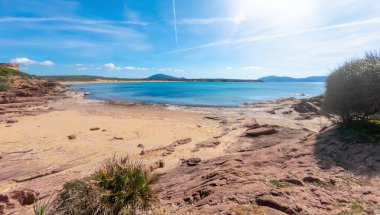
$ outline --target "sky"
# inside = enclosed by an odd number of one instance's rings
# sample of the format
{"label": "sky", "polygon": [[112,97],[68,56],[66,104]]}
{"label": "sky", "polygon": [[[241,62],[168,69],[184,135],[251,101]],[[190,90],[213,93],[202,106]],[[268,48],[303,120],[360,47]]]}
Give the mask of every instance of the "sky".
{"label": "sky", "polygon": [[23,71],[38,75],[97,75],[111,77],[143,78],[158,73],[189,78],[221,78],[254,79],[270,75],[301,77],[326,75],[347,60],[363,56],[366,51],[380,51],[380,0],[119,0],[105,1],[83,0],[0,0],[0,62],[10,62],[19,63]]}

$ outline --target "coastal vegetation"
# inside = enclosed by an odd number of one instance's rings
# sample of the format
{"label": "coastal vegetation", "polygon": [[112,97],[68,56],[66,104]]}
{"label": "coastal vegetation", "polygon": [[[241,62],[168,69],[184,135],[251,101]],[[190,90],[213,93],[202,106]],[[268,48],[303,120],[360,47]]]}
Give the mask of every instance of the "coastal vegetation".
{"label": "coastal vegetation", "polygon": [[68,182],[64,185],[63,189],[59,195],[58,202],[59,202],[58,211],[64,214],[116,214],[135,214],[139,211],[143,211],[150,207],[156,200],[156,194],[155,185],[157,182],[157,177],[147,169],[142,162],[133,160],[129,157],[119,158],[114,158],[107,160],[99,166],[97,170],[89,177],[84,179]]}
{"label": "coastal vegetation", "polygon": [[6,91],[10,89],[9,82],[9,77],[12,76],[28,77],[29,75],[25,73],[18,71],[18,70],[3,66],[0,65],[0,91]]}
{"label": "coastal vegetation", "polygon": [[23,72],[19,71],[18,70],[3,66],[0,66],[0,77],[11,76],[29,76],[28,74]]}
{"label": "coastal vegetation", "polygon": [[9,89],[9,86],[7,82],[9,81],[5,78],[4,77],[0,77],[0,91],[5,91]]}
{"label": "coastal vegetation", "polygon": [[332,72],[328,77],[326,83],[326,89],[324,105],[324,109],[328,112],[338,115],[341,121],[346,124],[355,121],[365,121],[370,122],[379,118],[378,117],[380,112],[380,55],[377,53],[367,53],[363,59],[355,59],[347,62]]}

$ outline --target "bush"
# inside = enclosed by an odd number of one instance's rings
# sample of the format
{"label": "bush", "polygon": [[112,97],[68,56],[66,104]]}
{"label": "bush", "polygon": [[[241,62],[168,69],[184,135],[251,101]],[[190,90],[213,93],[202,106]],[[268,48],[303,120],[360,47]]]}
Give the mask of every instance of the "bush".
{"label": "bush", "polygon": [[10,88],[7,82],[7,79],[0,77],[0,91],[6,91]]}
{"label": "bush", "polygon": [[153,174],[140,162],[133,161],[128,158],[114,158],[106,161],[88,178],[66,183],[62,191],[59,195],[60,204],[57,210],[64,214],[82,214],[86,215],[95,214],[134,214],[138,211],[147,209],[150,205],[156,201],[156,195],[155,186],[157,177]]}
{"label": "bush", "polygon": [[325,100],[323,105],[324,111],[338,115],[345,124],[354,120],[368,120],[375,115],[380,113],[380,55],[375,53],[367,53],[365,58],[352,60],[346,63],[331,73],[327,79],[326,86]]}

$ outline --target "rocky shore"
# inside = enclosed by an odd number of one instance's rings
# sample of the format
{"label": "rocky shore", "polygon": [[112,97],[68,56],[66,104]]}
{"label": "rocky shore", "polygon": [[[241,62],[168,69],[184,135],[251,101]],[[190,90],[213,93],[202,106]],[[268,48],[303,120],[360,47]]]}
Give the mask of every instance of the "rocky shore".
{"label": "rocky shore", "polygon": [[198,107],[163,105],[110,101],[93,101],[83,99],[83,94],[73,92],[58,84],[39,80],[24,80],[14,79],[11,91],[1,92],[0,109],[0,146],[0,214],[33,214],[32,204],[57,192],[65,182],[89,175],[100,162],[116,154],[129,155],[144,162],[159,175],[159,202],[156,207],[167,214],[377,214],[380,210],[380,151],[379,145],[374,143],[348,143],[341,140],[329,117],[320,110],[321,97],[301,100],[295,99],[285,99],[260,103],[246,104],[241,108],[221,107]]}
{"label": "rocky shore", "polygon": [[9,86],[9,90],[5,91],[0,91],[0,123],[3,122],[11,123],[17,120],[12,118],[23,115],[33,115],[50,110],[46,104],[51,101],[56,101],[67,97],[66,93],[70,91],[62,85],[55,82],[50,82],[43,80],[31,77],[15,76],[7,77]]}

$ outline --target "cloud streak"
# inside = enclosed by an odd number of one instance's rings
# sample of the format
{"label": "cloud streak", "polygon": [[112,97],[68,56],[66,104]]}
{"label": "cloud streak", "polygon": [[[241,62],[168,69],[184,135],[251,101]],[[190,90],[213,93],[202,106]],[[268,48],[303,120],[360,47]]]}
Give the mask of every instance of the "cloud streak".
{"label": "cloud streak", "polygon": [[191,18],[183,19],[177,22],[177,24],[190,25],[206,25],[224,23],[228,23],[239,24],[245,20],[245,19],[244,15],[236,15],[238,16],[230,17],[222,17],[204,18]]}
{"label": "cloud streak", "polygon": [[369,19],[339,24],[321,27],[316,28],[312,28],[288,33],[270,35],[268,34],[261,35],[234,39],[229,39],[221,40],[197,46],[182,49],[174,50],[167,53],[174,53],[190,51],[204,48],[220,46],[225,45],[231,45],[248,43],[262,41],[278,39],[295,36],[304,34],[309,33],[323,31],[334,30],[341,29],[366,25],[380,24],[380,17],[375,17]]}
{"label": "cloud streak", "polygon": [[175,0],[173,0],[173,24],[174,28],[175,38],[176,43],[178,43],[178,37],[177,26],[176,15],[176,11]]}
{"label": "cloud streak", "polygon": [[[125,66],[118,66],[113,63],[108,63],[106,64],[105,64],[101,67],[96,68],[96,70],[121,70],[140,71],[148,71],[167,72],[184,72],[184,70],[176,68],[160,68],[152,67],[154,68],[143,67]],[[86,70],[89,70],[87,67]]]}
{"label": "cloud streak", "polygon": [[79,18],[65,17],[0,17],[0,22],[4,23],[13,22],[62,22],[86,24],[90,25],[91,24],[121,24],[134,25],[138,25],[145,26],[151,24],[147,22],[138,21],[124,20],[120,21],[112,20],[106,20],[86,19]]}

